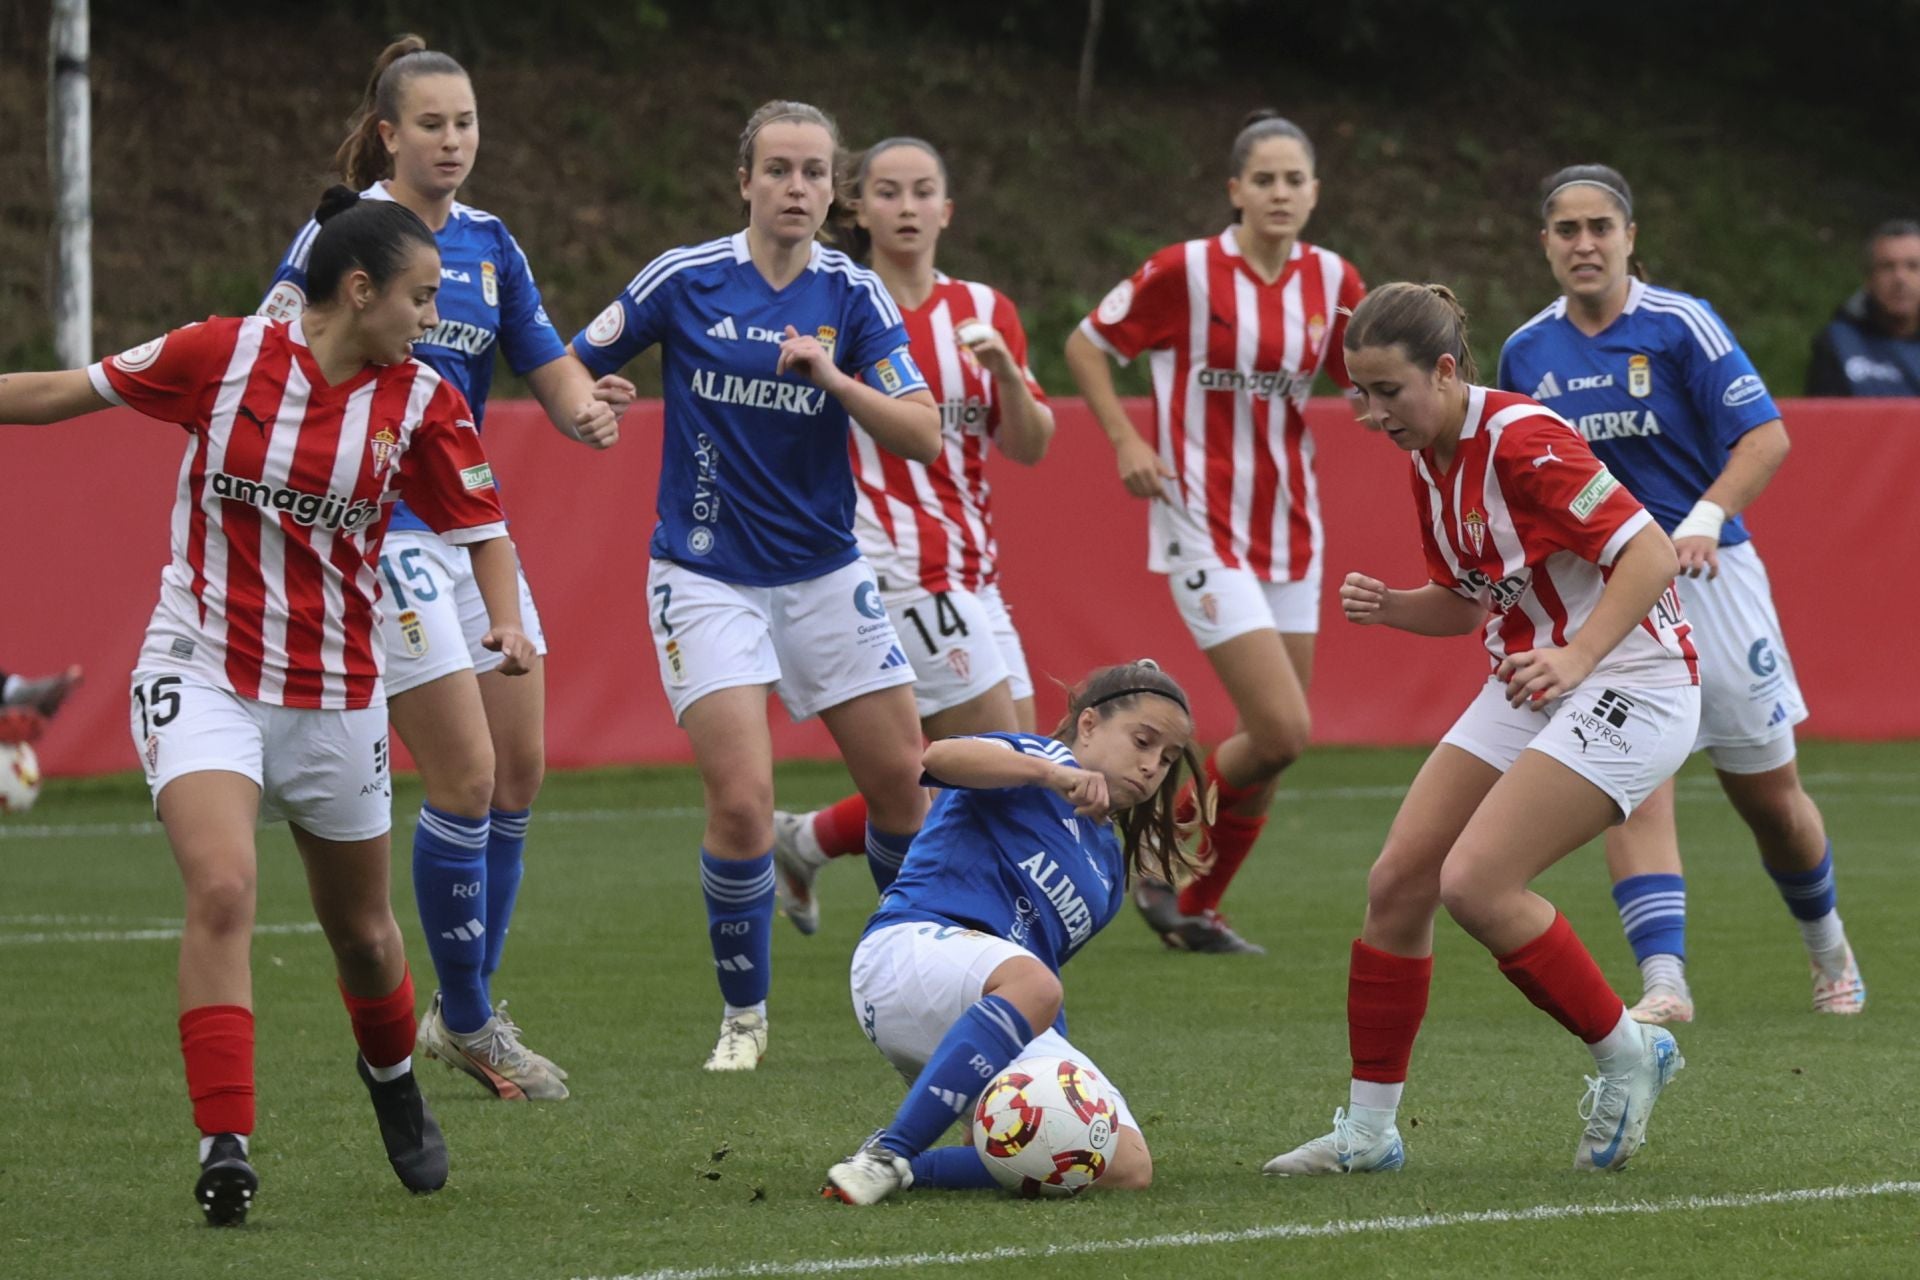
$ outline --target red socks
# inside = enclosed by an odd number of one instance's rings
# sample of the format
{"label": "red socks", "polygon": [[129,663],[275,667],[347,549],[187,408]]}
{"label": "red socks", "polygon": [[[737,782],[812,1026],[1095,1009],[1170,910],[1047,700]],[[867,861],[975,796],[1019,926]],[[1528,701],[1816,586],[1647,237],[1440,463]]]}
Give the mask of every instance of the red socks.
{"label": "red socks", "polygon": [[367,1064],[375,1069],[398,1065],[412,1054],[417,1030],[414,1006],[415,994],[410,974],[408,970],[394,991],[382,997],[358,997],[341,988],[342,997],[350,1016],[354,1037]]}
{"label": "red socks", "polygon": [[[1230,812],[1233,808],[1259,795],[1265,788],[1265,784],[1244,788],[1235,787],[1220,777],[1213,757],[1209,757],[1204,764],[1205,779],[1218,790],[1216,819],[1207,830],[1210,862],[1202,873],[1182,889],[1177,903],[1182,915],[1196,916],[1208,910],[1217,910],[1226,890],[1257,840],[1267,821],[1265,814],[1251,816]],[[1181,798],[1188,813],[1194,812],[1194,801],[1184,790]]]}
{"label": "red socks", "polygon": [[817,811],[813,817],[813,831],[823,853],[829,858],[865,853],[868,807],[864,796],[857,792],[830,806]]}
{"label": "red socks", "polygon": [[1349,1039],[1354,1079],[1386,1084],[1406,1082],[1412,1049],[1427,1009],[1433,961],[1432,957],[1406,958],[1378,950],[1356,939],[1351,947],[1348,1002]]}
{"label": "red socks", "polygon": [[188,1092],[193,1104],[194,1123],[204,1136],[223,1133],[252,1134],[255,1118],[254,1054],[255,1028],[253,1013],[247,1008],[231,1005],[207,1005],[183,1011],[178,1021]]}
{"label": "red socks", "polygon": [[1599,1042],[1615,1029],[1624,1011],[1624,1003],[1608,983],[1565,917],[1557,912],[1552,923],[1542,935],[1498,960],[1502,973],[1536,1005],[1589,1045]]}

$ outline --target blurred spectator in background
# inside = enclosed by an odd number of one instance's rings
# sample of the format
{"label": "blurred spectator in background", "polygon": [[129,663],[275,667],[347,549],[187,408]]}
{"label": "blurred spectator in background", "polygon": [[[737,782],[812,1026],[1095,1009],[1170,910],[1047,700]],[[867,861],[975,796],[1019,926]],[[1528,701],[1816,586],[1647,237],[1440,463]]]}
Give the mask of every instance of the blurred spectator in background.
{"label": "blurred spectator in background", "polygon": [[48,720],[55,714],[71,689],[81,681],[81,667],[71,666],[63,672],[42,678],[29,678],[0,671],[0,742],[22,742],[37,738]]}
{"label": "blurred spectator in background", "polygon": [[1882,223],[1868,240],[1865,286],[1846,301],[1815,339],[1806,390],[1808,396],[1920,396],[1920,221],[1904,219]]}

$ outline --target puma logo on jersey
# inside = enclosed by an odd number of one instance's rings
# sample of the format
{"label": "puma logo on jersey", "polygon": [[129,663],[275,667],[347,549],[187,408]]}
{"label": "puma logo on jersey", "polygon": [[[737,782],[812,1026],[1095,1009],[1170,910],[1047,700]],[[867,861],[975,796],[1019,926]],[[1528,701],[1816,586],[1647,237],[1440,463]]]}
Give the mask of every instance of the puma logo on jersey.
{"label": "puma logo on jersey", "polygon": [[1532,460],[1532,466],[1537,468],[1549,462],[1559,462],[1564,461],[1553,452],[1553,448],[1550,444],[1543,455]]}
{"label": "puma logo on jersey", "polygon": [[238,407],[237,413],[253,423],[259,432],[264,436],[268,429],[268,423],[260,418],[244,404]]}

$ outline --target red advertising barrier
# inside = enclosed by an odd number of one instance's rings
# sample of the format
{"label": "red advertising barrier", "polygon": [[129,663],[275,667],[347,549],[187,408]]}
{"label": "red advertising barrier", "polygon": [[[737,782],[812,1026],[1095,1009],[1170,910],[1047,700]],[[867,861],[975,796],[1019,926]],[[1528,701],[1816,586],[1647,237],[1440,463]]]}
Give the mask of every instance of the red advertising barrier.
{"label": "red advertising barrier", "polygon": [[[165,562],[168,516],[182,444],[180,432],[124,410],[53,428],[0,428],[0,503],[9,547],[0,602],[0,666],[37,675],[79,661],[89,677],[38,746],[50,774],[89,774],[137,767],[127,728],[126,682]],[[1910,497],[1920,469],[1920,402],[1802,401],[1784,408],[1796,450],[1751,517],[1813,715],[1806,732],[1844,740],[1920,737],[1920,668],[1909,652],[1920,625],[1920,503]],[[657,402],[634,407],[617,450],[601,455],[560,439],[530,401],[491,405],[487,437],[549,640],[549,759],[555,767],[686,761],[690,756],[661,691],[646,620],[646,555],[660,455]],[[1108,446],[1079,402],[1060,401],[1054,450],[1037,469],[996,461],[994,502],[1003,554],[1003,584],[1039,685],[1043,726],[1064,705],[1052,681],[1074,681],[1093,665],[1145,655],[1156,657],[1192,689],[1203,736],[1214,740],[1231,730],[1232,711],[1175,614],[1163,580],[1145,571],[1145,506],[1120,489]],[[1350,421],[1340,401],[1311,405],[1328,542],[1328,590],[1312,697],[1315,740],[1330,743],[1428,743],[1437,739],[1485,672],[1473,638],[1431,640],[1344,624],[1331,597],[1339,576],[1354,568],[1408,586],[1422,574],[1403,456]],[[829,756],[833,744],[818,724],[793,726],[776,704],[770,712],[782,756]]]}

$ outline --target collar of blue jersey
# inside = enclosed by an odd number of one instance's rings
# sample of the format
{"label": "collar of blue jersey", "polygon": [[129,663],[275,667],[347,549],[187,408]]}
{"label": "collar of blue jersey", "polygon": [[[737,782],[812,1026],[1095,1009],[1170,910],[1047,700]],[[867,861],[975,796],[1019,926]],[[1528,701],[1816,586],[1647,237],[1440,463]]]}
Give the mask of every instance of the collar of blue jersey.
{"label": "collar of blue jersey", "polygon": [[[747,231],[743,229],[729,238],[736,264],[743,264],[750,261],[750,251]],[[817,240],[810,243],[807,269],[812,272],[818,269],[821,250],[821,244]]]}

